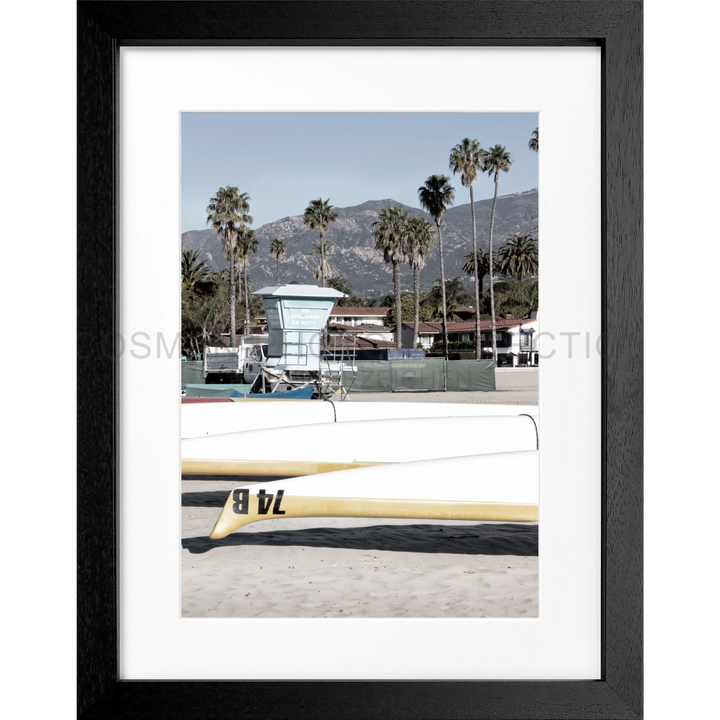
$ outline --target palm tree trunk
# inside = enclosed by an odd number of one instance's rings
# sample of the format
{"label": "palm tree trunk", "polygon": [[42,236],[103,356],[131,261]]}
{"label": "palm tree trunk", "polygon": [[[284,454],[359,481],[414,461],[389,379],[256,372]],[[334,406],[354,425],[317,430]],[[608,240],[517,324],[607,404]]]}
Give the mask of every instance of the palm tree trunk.
{"label": "palm tree trunk", "polygon": [[[484,273],[483,273],[478,276],[479,291],[481,296],[483,291]],[[480,359],[482,356],[482,332],[479,328],[480,344],[480,348],[481,352]],[[477,311],[478,313],[478,327],[480,326],[479,315],[479,307]]]}
{"label": "palm tree trunk", "polygon": [[235,241],[233,237],[230,243],[230,280],[229,284],[230,314],[230,335],[231,347],[236,347],[236,314],[235,310],[236,304],[235,277],[234,267],[235,261],[234,257],[235,251]]}
{"label": "palm tree trunk", "polygon": [[321,275],[322,287],[325,288],[326,286],[325,271],[325,248],[323,240],[323,235],[321,232],[320,237],[321,263]]}
{"label": "palm tree trunk", "polygon": [[276,256],[277,266],[277,282],[278,286],[280,284],[279,269],[280,255]]}
{"label": "palm tree trunk", "polygon": [[[321,275],[322,287],[326,288],[325,267],[325,247],[323,239],[323,234],[321,231],[320,236],[321,266]],[[328,318],[321,335],[323,347],[327,350],[329,347],[329,318]]]}
{"label": "palm tree trunk", "polygon": [[413,265],[414,306],[414,323],[413,344],[413,348],[417,348],[419,341],[419,268],[416,262]]}
{"label": "palm tree trunk", "polygon": [[393,264],[393,277],[395,297],[395,312],[396,316],[395,337],[396,345],[398,349],[402,349],[402,340],[401,336],[402,328],[402,312],[400,292],[400,282],[399,263],[394,261]]}
{"label": "palm tree trunk", "polygon": [[440,261],[441,277],[442,315],[443,319],[442,323],[443,331],[444,359],[444,370],[443,374],[444,384],[444,390],[447,391],[447,373],[446,366],[448,359],[448,344],[447,321],[447,307],[446,300],[445,279],[443,251],[441,229],[441,223],[437,222]]}
{"label": "palm tree trunk", "polygon": [[243,268],[244,288],[244,302],[245,306],[244,323],[244,334],[249,334],[250,318],[248,283],[248,268],[249,260],[245,260]]}
{"label": "palm tree trunk", "polygon": [[238,296],[237,300],[238,304],[241,308],[242,313],[241,330],[242,334],[246,334],[245,329],[244,313],[245,309],[245,288],[243,267],[240,263],[238,266]]}
{"label": "palm tree trunk", "polygon": [[498,187],[498,174],[496,171],[494,181],[495,181],[494,198],[491,215],[490,233],[489,240],[489,264],[490,286],[490,301],[492,356],[494,362],[497,363],[496,330],[495,305],[494,302],[494,286],[493,239],[493,233]]}
{"label": "palm tree trunk", "polygon": [[476,328],[475,332],[476,342],[476,359],[478,360],[482,358],[480,321],[480,307],[479,303],[480,293],[479,266],[477,248],[476,225],[476,221],[474,203],[473,187],[470,185],[471,212],[472,218],[473,242],[473,256],[475,264],[475,324]]}

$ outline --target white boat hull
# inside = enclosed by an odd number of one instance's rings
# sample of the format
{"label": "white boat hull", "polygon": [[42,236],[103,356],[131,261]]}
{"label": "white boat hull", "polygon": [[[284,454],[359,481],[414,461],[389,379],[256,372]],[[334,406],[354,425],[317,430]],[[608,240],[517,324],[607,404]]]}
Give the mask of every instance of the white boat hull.
{"label": "white boat hull", "polygon": [[537,450],[446,458],[423,462],[409,462],[386,466],[336,472],[308,477],[278,480],[237,488],[231,491],[210,537],[219,539],[248,524],[262,520],[304,517],[339,517],[408,518],[446,520],[487,520],[517,522],[538,521],[539,485],[539,463]]}
{"label": "white boat hull", "polygon": [[373,465],[502,452],[536,450],[538,446],[537,426],[534,417],[522,415],[493,417],[451,417],[372,420],[318,424],[233,433],[182,440],[182,474],[203,474],[253,476],[299,476],[357,468]]}
{"label": "white boat hull", "polygon": [[458,403],[376,402],[286,401],[276,400],[272,405],[265,403],[219,403],[185,404],[181,405],[181,438],[190,438],[244,431],[323,423],[384,419],[396,419],[426,417],[449,417],[514,416],[522,414],[538,415],[538,406]]}

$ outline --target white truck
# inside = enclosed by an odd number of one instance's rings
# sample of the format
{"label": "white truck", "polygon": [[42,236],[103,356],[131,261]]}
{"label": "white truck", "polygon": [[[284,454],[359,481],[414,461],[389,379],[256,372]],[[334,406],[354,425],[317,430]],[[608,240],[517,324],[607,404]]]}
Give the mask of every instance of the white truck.
{"label": "white truck", "polygon": [[239,346],[233,347],[205,347],[203,357],[203,377],[206,383],[243,383],[252,382],[255,376],[250,379],[243,379],[245,361],[256,347],[265,348],[265,356],[267,356],[268,334],[255,334],[241,337]]}
{"label": "white truck", "polygon": [[255,381],[260,374],[267,359],[268,345],[266,339],[265,343],[254,344],[248,351],[243,364],[243,382],[254,385]]}

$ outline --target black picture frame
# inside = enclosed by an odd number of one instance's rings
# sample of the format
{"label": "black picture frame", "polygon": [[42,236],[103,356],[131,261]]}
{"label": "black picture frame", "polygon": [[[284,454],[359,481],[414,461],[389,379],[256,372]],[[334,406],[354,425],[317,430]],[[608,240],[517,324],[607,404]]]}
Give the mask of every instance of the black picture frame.
{"label": "black picture frame", "polygon": [[[643,392],[642,365],[642,42],[643,4],[637,0],[482,0],[478,1],[334,0],[235,2],[195,1],[83,1],[78,2],[78,466],[78,716],[84,718],[298,718],[574,718],[621,719],[642,717],[643,650],[642,641],[642,414]],[[357,45],[600,46],[602,53],[602,329],[602,676],[594,681],[408,681],[146,682],[118,680],[117,433],[119,387],[116,338],[118,302],[117,159],[118,155],[117,90],[119,46]],[[100,365],[89,349],[97,337],[109,339],[111,351]]]}

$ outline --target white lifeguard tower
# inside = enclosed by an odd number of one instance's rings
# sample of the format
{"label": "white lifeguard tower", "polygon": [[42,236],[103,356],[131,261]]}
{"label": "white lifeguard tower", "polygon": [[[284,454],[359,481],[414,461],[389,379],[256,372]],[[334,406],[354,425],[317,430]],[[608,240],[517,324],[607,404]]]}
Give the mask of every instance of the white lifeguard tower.
{"label": "white lifeguard tower", "polygon": [[[263,389],[267,392],[289,391],[312,383],[316,385],[319,395],[333,393],[332,386],[341,386],[342,365],[335,368],[333,363],[322,363],[321,353],[322,345],[322,334],[336,300],[346,295],[334,289],[308,285],[293,285],[289,284],[266,287],[252,293],[262,298],[268,325],[268,357],[263,367]],[[335,377],[339,372],[340,380]]]}

